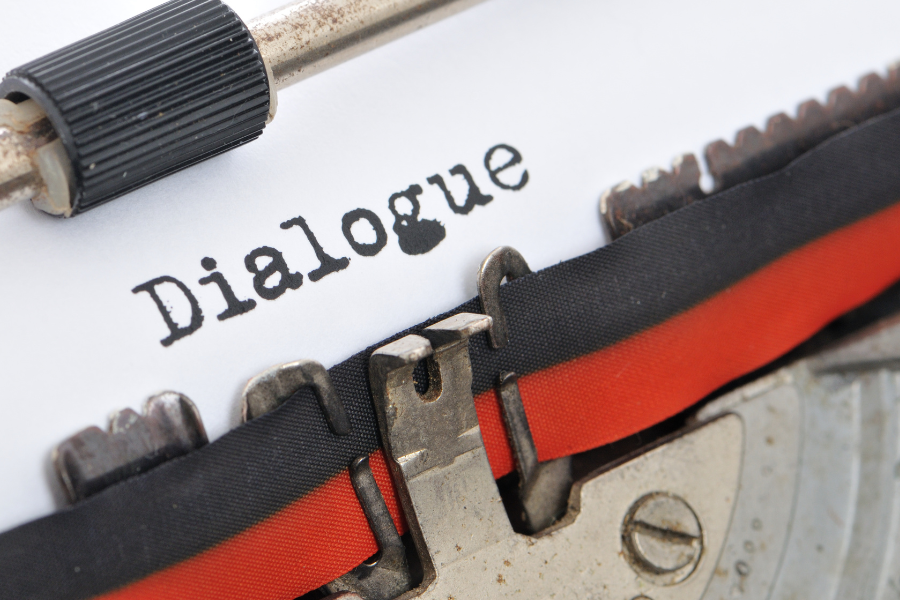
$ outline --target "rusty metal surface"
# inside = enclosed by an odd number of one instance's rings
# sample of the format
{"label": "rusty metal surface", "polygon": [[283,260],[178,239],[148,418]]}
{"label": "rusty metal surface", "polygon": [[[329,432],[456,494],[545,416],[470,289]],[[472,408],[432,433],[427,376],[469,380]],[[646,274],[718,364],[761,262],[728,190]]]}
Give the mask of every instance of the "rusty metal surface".
{"label": "rusty metal surface", "polygon": [[197,408],[187,397],[175,392],[163,392],[148,399],[141,416],[129,408],[111,414],[108,433],[96,427],[87,428],[61,443],[53,453],[53,465],[70,502],[81,500],[117,482],[150,469],[170,459],[187,453],[206,444],[208,439]]}
{"label": "rusty metal surface", "polygon": [[705,148],[705,157],[717,191],[775,171],[831,136],[875,116],[900,106],[900,67],[894,66],[885,78],[873,73],[861,77],[856,92],[842,86],[830,91],[825,106],[815,100],[809,100],[799,105],[796,118],[780,113],[770,118],[764,132],[754,127],[748,127],[738,132],[733,145],[719,139]]}
{"label": "rusty metal surface", "polygon": [[0,210],[21,201],[30,199],[42,193],[46,188],[38,167],[36,154],[39,148],[56,139],[55,131],[44,113],[32,102],[17,105],[5,100],[0,100]]}
{"label": "rusty metal surface", "polygon": [[[884,77],[874,73],[862,77],[855,92],[844,86],[832,89],[825,104],[812,99],[800,104],[795,118],[781,112],[769,118],[764,132],[752,126],[739,130],[732,145],[720,139],[708,144],[704,151],[705,164],[714,184],[713,191],[717,192],[776,171],[829,138],[849,128],[900,106],[900,66],[893,66]],[[611,241],[640,226],[707,196],[700,186],[701,167],[694,154],[685,154],[674,159],[671,172],[656,167],[645,171],[639,187],[627,181],[605,191],[600,198],[601,221]]]}
{"label": "rusty metal surface", "polygon": [[643,224],[661,217],[705,196],[700,186],[701,173],[699,164],[694,154],[684,154],[674,159],[672,170],[668,171],[658,168],[649,169],[643,173],[640,187],[636,187],[631,182],[625,181],[601,194],[600,207],[602,221],[610,240],[615,239]]}
{"label": "rusty metal surface", "polygon": [[276,89],[281,89],[351,58],[477,4],[480,0],[306,0],[294,3],[252,20],[248,25],[267,66],[271,70]]}
{"label": "rusty metal surface", "polygon": [[367,600],[389,600],[396,597],[412,588],[413,582],[406,556],[406,550],[369,464],[369,456],[361,456],[350,465],[350,477],[354,490],[366,516],[367,521],[378,544],[379,551],[376,559],[372,562],[366,562],[325,586],[326,590],[332,593],[345,592],[359,593]]}

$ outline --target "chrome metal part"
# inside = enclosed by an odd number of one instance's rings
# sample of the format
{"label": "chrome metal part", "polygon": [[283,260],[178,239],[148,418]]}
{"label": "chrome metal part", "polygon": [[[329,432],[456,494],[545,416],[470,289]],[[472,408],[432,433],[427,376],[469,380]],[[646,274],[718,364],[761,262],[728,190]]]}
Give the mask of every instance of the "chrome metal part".
{"label": "chrome metal part", "polygon": [[568,504],[568,498],[572,482],[572,457],[565,457],[541,463],[538,460],[537,450],[528,423],[515,374],[510,372],[501,373],[499,391],[504,420],[515,458],[519,477],[519,495],[522,506],[522,520],[528,533],[535,533],[548,527],[564,514]]}
{"label": "chrome metal part", "polygon": [[701,173],[699,164],[694,154],[685,154],[674,158],[671,172],[656,167],[642,173],[640,188],[627,180],[601,194],[600,207],[602,222],[611,241],[646,223],[661,217],[706,196],[700,186]]}
{"label": "chrome metal part", "polygon": [[168,460],[185,454],[206,444],[208,439],[197,408],[186,396],[175,392],[163,392],[148,399],[144,406],[142,417],[129,408],[111,414],[108,433],[96,427],[87,428],[60,444],[53,453],[52,462],[69,501],[74,503],[126,478],[148,470]]}
{"label": "chrome metal part", "polygon": [[476,4],[482,0],[304,0],[286,6],[250,21],[248,26],[259,48],[267,68],[271,70],[275,86],[279,90],[338,64],[456,13]]}
{"label": "chrome metal part", "polygon": [[477,274],[477,284],[479,296],[485,313],[492,318],[492,324],[489,330],[489,338],[493,347],[497,349],[505,347],[508,343],[509,337],[509,331],[507,321],[499,300],[500,284],[504,278],[510,281],[531,273],[527,263],[520,253],[513,248],[506,246],[502,246],[491,252],[484,260]]}
{"label": "chrome metal part", "polygon": [[[423,335],[429,336],[433,341],[417,335],[409,335],[375,351],[370,358],[370,378],[375,396],[391,391],[384,402],[375,401],[385,447],[397,460],[397,465],[407,477],[450,463],[459,455],[479,446],[482,442],[475,410],[449,413],[445,410],[446,398],[468,393],[471,397],[471,371],[468,361],[468,337],[489,327],[491,320],[488,316],[462,313],[424,329]],[[415,390],[413,382],[413,371],[418,361],[431,357],[435,367],[424,402]],[[386,436],[386,429],[402,431],[403,435]]]}
{"label": "chrome metal part", "polygon": [[412,580],[406,557],[406,551],[369,465],[369,458],[364,456],[356,459],[350,466],[350,479],[379,547],[379,555],[373,563],[365,563],[327,585],[326,590],[331,593],[344,592],[355,592],[367,600],[390,600],[409,590],[412,586]]}
{"label": "chrome metal part", "polygon": [[827,600],[894,600],[900,593],[900,365],[900,319],[891,319],[811,358],[784,369],[714,401],[697,414],[699,420],[730,414],[741,415],[746,428],[741,484],[732,525],[714,577],[704,598],[711,600],[731,598],[819,598]]}
{"label": "chrome metal part", "polygon": [[[490,322],[482,315],[457,315],[424,331],[432,340],[412,334],[376,350],[370,358],[370,380],[382,437],[409,526],[424,566],[424,584],[400,598],[503,598],[590,597],[633,598],[645,595],[657,600],[699,598],[708,583],[727,531],[738,483],[743,442],[741,418],[729,414],[602,472],[592,473],[573,487],[568,514],[557,524],[534,537],[516,534],[510,526],[484,449],[471,392],[472,377],[467,338]],[[622,522],[637,499],[660,490],[688,501],[702,524],[704,549],[693,572],[677,586],[659,586],[636,575],[622,551]],[[411,374],[417,362],[428,357],[435,363],[429,392],[423,398],[417,393]]]}
{"label": "chrome metal part", "polygon": [[245,422],[258,417],[275,409],[304,387],[312,388],[329,427],[335,435],[345,435],[351,432],[350,421],[342,402],[333,385],[329,374],[322,364],[312,360],[300,360],[272,367],[249,381],[242,394],[242,417]]}
{"label": "chrome metal part", "polygon": [[641,577],[659,585],[675,585],[690,576],[702,556],[703,538],[700,522],[691,507],[681,498],[665,492],[656,492],[643,496],[631,507],[623,523],[622,532],[623,545],[634,569]]}
{"label": "chrome metal part", "polygon": [[32,200],[37,207],[46,212],[57,215],[68,215],[71,211],[70,197],[71,166],[67,155],[54,129],[46,115],[34,101],[27,101],[17,104],[0,98],[0,210],[24,200]]}

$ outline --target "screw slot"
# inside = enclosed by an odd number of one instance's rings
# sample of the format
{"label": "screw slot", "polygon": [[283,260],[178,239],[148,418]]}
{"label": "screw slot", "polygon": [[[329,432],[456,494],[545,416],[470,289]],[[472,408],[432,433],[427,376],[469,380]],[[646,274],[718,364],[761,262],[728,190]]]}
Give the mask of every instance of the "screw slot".
{"label": "screw slot", "polygon": [[639,498],[629,510],[623,522],[622,535],[624,554],[630,565],[643,579],[662,586],[673,585],[687,579],[694,571],[701,557],[703,549],[703,537],[700,522],[693,510],[682,498],[665,492],[655,492]]}

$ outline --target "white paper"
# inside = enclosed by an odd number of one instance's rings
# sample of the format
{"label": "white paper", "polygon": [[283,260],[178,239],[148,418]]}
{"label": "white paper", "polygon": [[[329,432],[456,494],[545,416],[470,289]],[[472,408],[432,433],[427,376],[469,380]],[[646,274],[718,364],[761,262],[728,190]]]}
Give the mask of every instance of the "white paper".
{"label": "white paper", "polygon": [[[104,426],[111,410],[140,407],[147,396],[167,388],[185,393],[197,404],[212,439],[239,424],[238,398],[245,381],[267,367],[299,358],[314,358],[329,367],[374,342],[474,296],[475,270],[488,252],[501,244],[517,247],[536,270],[595,249],[604,242],[596,206],[602,190],[685,151],[700,152],[706,143],[783,111],[872,70],[881,71],[900,54],[896,33],[900,4],[873,0],[847,3],[816,0],[741,3],[698,0],[660,1],[492,0],[280,93],[278,116],[258,141],[181,173],[72,220],[55,220],[22,205],[0,213],[0,354],[0,531],[54,510],[48,457],[53,446],[87,425]],[[4,71],[152,7],[153,0],[4,2],[0,68]],[[349,267],[268,302],[255,294],[243,257],[259,246],[277,247],[293,270],[306,274],[319,265],[300,228],[281,230],[280,223],[302,214],[329,255],[350,258]],[[180,279],[198,297],[206,320],[197,332],[163,348],[167,328],[148,294],[132,294],[133,287],[164,274]],[[446,229],[446,238],[426,255],[410,256],[400,250],[387,200],[412,184],[422,185],[421,218],[439,220]],[[355,255],[341,231],[341,216],[357,207],[375,211],[387,229],[388,245],[374,258]],[[501,142],[519,149],[530,180],[521,191],[502,190],[492,183],[483,165],[485,151]],[[447,170],[463,163],[492,202],[465,215],[453,214],[441,192],[425,179],[440,173],[462,203],[466,187]],[[215,285],[200,286],[202,258],[212,256],[240,299],[254,298],[258,306],[249,313],[220,322],[215,317],[226,306]],[[246,19],[278,6],[278,0],[234,0],[230,3]],[[186,312],[173,300],[173,316],[182,320]]]}

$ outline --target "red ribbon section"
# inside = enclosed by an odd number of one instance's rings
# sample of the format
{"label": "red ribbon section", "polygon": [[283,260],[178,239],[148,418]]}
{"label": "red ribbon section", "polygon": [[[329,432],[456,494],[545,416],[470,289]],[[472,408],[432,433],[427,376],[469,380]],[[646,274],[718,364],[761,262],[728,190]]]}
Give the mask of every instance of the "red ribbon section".
{"label": "red ribbon section", "polygon": [[[647,428],[687,408],[721,386],[778,358],[839,316],[873,298],[900,277],[900,203],[799,248],[699,304],[662,323],[607,348],[518,379],[529,422],[542,460],[573,454],[619,440]],[[317,588],[355,567],[378,550],[346,471],[278,513],[205,552],[102,597],[107,600],[289,600]],[[487,452],[496,478],[513,471],[514,465],[495,392],[486,392],[475,399]],[[399,529],[406,530],[382,452],[373,453],[371,465]]]}

